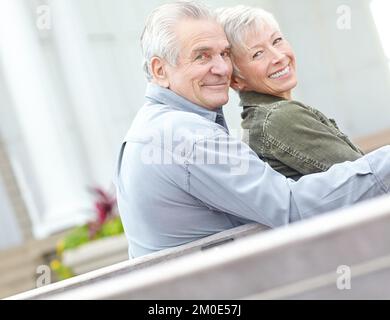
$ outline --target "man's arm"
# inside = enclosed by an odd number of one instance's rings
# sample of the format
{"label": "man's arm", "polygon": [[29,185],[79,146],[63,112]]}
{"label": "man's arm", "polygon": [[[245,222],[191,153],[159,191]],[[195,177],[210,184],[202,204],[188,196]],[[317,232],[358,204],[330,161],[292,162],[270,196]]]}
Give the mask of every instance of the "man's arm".
{"label": "man's arm", "polygon": [[[258,158],[256,154],[245,144],[236,139],[218,134],[217,136],[196,142],[192,155],[186,163],[188,192],[209,206],[218,210],[264,224],[272,227],[276,227],[350,205],[382,194],[389,193],[390,177],[390,147],[384,147],[353,162],[347,162],[333,166],[326,172],[307,175],[296,182],[279,174]],[[207,161],[207,159],[216,159],[216,161]]]}

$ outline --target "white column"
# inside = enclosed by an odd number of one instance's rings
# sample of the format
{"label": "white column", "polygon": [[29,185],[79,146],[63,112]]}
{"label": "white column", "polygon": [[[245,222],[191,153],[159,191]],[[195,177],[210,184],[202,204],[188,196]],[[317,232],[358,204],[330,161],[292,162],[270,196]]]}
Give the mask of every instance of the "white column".
{"label": "white column", "polygon": [[[88,38],[88,34],[83,25],[83,19],[80,14],[81,2],[69,0],[63,1],[54,0],[49,3],[53,16],[53,32],[55,44],[63,69],[64,78],[71,97],[73,111],[75,116],[85,152],[88,158],[88,163],[94,182],[103,187],[108,187],[114,172],[116,153],[121,141],[117,141],[117,145],[113,145],[111,136],[115,129],[116,124],[112,122],[111,108],[115,109],[122,97],[112,97],[107,94],[110,90],[110,82],[106,88],[107,82],[102,78],[103,71],[107,66],[98,64],[95,59],[95,53],[91,49]],[[90,10],[94,10],[95,6],[91,5]]]}
{"label": "white column", "polygon": [[68,131],[64,123],[67,119],[65,113],[66,107],[58,94],[58,87],[46,60],[38,37],[37,28],[26,7],[26,3],[21,0],[0,0],[0,51],[5,78],[14,102],[13,106],[19,122],[25,153],[22,159],[15,159],[19,165],[15,168],[17,177],[31,215],[34,227],[34,232],[37,237],[43,237],[54,231],[85,220],[89,211],[90,203],[86,190],[87,180],[88,175],[80,164],[76,148],[77,136]]}

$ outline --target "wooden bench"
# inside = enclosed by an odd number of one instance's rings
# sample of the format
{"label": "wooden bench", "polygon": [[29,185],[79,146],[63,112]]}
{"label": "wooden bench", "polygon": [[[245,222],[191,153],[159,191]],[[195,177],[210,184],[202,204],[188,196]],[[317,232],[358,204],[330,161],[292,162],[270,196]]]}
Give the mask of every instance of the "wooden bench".
{"label": "wooden bench", "polygon": [[163,263],[194,252],[200,252],[204,253],[208,251],[235,240],[241,238],[267,230],[268,228],[260,224],[252,223],[218,233],[208,237],[177,247],[164,250],[130,260],[119,263],[87,273],[62,281],[16,295],[9,298],[12,299],[45,299],[54,295],[91,285],[102,281],[131,273],[137,270],[143,269],[154,265]]}
{"label": "wooden bench", "polygon": [[[164,263],[129,272],[113,272],[107,277],[92,281],[87,285],[69,288],[51,295],[37,297],[52,299],[242,299],[355,299],[390,298],[390,225],[390,196],[384,196],[348,208],[296,223],[282,228],[240,239],[222,246],[218,250],[193,253]],[[352,290],[337,286],[345,268],[350,269]],[[31,293],[13,298],[23,298],[34,297]]]}

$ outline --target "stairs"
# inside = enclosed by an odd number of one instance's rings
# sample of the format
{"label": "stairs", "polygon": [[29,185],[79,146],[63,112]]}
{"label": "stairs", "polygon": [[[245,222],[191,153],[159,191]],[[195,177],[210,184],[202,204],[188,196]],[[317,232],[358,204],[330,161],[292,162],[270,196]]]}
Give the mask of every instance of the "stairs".
{"label": "stairs", "polygon": [[63,236],[63,234],[57,234],[57,235],[41,240],[30,240],[22,246],[5,250],[0,252],[0,298],[3,298],[7,296],[36,288],[36,280],[39,275],[37,272],[37,267],[41,265],[47,265],[49,261],[46,261],[45,257],[55,252],[55,245],[59,238]]}

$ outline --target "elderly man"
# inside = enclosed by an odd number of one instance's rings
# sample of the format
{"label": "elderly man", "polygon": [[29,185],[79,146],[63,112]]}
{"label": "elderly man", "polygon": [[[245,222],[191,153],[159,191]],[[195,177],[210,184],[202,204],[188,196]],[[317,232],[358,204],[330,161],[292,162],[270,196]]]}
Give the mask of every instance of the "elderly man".
{"label": "elderly man", "polygon": [[229,135],[221,107],[227,103],[232,66],[229,55],[230,46],[222,28],[208,9],[195,2],[178,2],[162,5],[153,11],[147,20],[141,41],[145,60],[144,67],[149,83],[147,87],[144,106],[140,109],[122,145],[118,163],[116,183],[119,209],[129,243],[129,255],[135,257],[182,244],[253,221],[273,228],[339,208],[382,194],[389,193],[390,179],[390,147],[385,147],[354,162],[348,162],[333,166],[326,172],[305,176],[296,182],[281,175],[266,164],[245,144]]}

